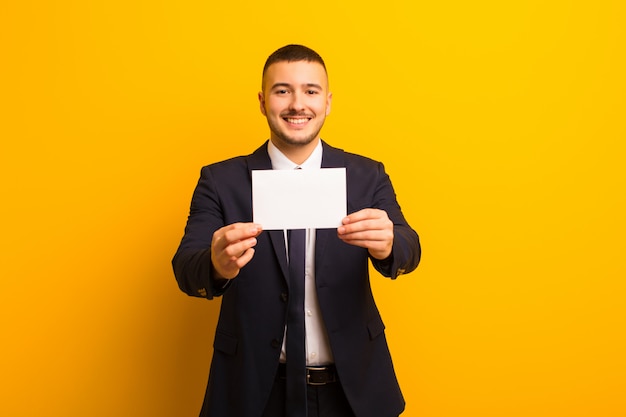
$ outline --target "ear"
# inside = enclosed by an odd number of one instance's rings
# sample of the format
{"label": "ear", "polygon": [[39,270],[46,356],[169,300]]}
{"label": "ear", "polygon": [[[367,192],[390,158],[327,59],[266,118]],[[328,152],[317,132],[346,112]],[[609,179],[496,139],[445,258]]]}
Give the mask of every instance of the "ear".
{"label": "ear", "polygon": [[263,91],[262,91],[258,93],[258,98],[259,100],[261,113],[265,116],[267,116],[266,114],[265,105],[265,101]]}
{"label": "ear", "polygon": [[332,96],[332,93],[328,93],[327,100],[326,111],[326,115],[327,117],[330,113],[331,109]]}

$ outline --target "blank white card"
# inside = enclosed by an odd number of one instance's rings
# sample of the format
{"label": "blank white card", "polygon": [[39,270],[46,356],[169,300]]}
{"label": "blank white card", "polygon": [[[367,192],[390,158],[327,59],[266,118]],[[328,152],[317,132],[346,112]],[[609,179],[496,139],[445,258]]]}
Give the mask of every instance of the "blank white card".
{"label": "blank white card", "polygon": [[346,168],[326,168],[322,169],[296,170],[252,170],[253,221],[267,230],[322,228],[337,228],[346,214],[347,207],[346,188]]}

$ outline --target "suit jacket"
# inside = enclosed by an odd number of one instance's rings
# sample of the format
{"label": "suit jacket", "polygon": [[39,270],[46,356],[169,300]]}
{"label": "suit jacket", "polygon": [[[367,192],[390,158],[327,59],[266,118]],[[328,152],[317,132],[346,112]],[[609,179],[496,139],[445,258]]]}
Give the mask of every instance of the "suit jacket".
{"label": "suit jacket", "polygon": [[[174,272],[181,290],[189,295],[209,298],[223,296],[215,337],[210,375],[201,416],[222,417],[254,417],[261,416],[273,385],[278,366],[286,320],[288,269],[283,231],[264,231],[258,236],[253,259],[241,270],[238,276],[225,285],[212,277],[210,250],[212,235],[218,229],[231,223],[252,221],[251,170],[272,169],[266,143],[249,156],[235,158],[204,167],[193,196],[185,234],[173,259]],[[357,417],[382,417],[399,415],[404,410],[404,401],[394,371],[384,332],[384,325],[371,292],[368,269],[368,250],[344,243],[338,238],[336,229],[321,229],[316,231],[316,252],[315,260],[316,284],[321,312],[326,325],[338,375],[348,400]],[[381,163],[331,147],[323,142],[322,168],[346,167],[348,214],[364,208],[378,208],[386,211],[394,226],[394,242],[391,256],[383,261],[372,259],[373,265],[382,275],[393,278],[416,269],[421,253],[418,236],[407,223],[398,205],[392,185]]]}

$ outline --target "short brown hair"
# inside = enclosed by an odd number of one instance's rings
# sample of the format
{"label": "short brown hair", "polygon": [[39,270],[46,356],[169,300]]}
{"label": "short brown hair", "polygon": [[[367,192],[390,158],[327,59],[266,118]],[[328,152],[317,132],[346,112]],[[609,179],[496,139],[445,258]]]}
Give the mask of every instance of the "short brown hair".
{"label": "short brown hair", "polygon": [[313,50],[305,46],[296,44],[291,44],[280,48],[271,54],[266,61],[263,70],[263,76],[264,76],[269,66],[278,62],[295,62],[299,61],[316,62],[322,65],[322,66],[326,72],[326,66],[321,56]]}

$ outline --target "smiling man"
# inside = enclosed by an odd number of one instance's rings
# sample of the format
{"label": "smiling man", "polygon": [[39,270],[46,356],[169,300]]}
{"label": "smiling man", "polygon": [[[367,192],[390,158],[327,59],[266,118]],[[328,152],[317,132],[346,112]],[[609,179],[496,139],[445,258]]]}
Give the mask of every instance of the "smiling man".
{"label": "smiling man", "polygon": [[299,61],[284,61],[272,62],[268,61],[263,78],[262,90],[259,94],[259,99],[261,106],[261,112],[266,116],[270,129],[272,142],[283,154],[291,154],[297,164],[303,162],[317,145],[321,129],[330,110],[332,95],[328,90],[328,80],[325,67],[321,62]]}
{"label": "smiling man", "polygon": [[[205,399],[200,415],[206,417],[397,417],[404,409],[404,401],[394,371],[384,332],[385,327],[374,301],[369,280],[369,261],[385,277],[395,278],[416,268],[421,256],[419,239],[402,214],[391,183],[381,163],[332,147],[320,139],[320,132],[331,107],[331,95],[324,60],[314,51],[302,45],[289,45],[275,51],[266,61],[259,98],[261,113],[267,118],[271,138],[251,155],[234,158],[204,167],[193,196],[185,234],[173,259],[174,272],[181,290],[190,295],[210,299],[222,295],[222,305],[215,335],[213,357]],[[251,171],[265,169],[318,169],[323,168],[346,168],[348,214],[337,229],[263,231],[262,225],[252,223],[252,196]]]}

